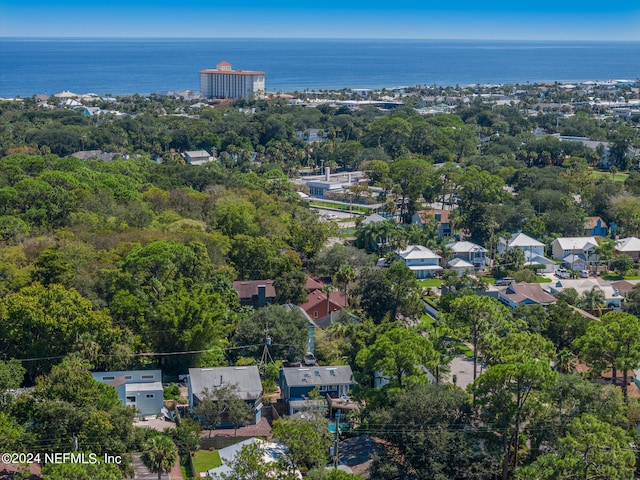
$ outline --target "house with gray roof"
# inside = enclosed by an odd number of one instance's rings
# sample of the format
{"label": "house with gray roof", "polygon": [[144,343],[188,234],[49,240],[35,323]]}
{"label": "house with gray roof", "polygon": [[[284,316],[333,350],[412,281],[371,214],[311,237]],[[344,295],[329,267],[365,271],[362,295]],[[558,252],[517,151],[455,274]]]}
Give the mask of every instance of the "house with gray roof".
{"label": "house with gray roof", "polygon": [[257,423],[261,420],[262,400],[262,385],[257,365],[251,366],[241,366],[206,368],[190,368],[188,378],[188,394],[189,408],[193,409],[203,400],[206,390],[215,397],[215,391],[223,386],[234,386],[236,394],[253,409],[254,418],[251,424]]}
{"label": "house with gray roof", "polygon": [[119,399],[123,405],[134,407],[137,411],[137,416],[142,417],[159,415],[163,407],[163,391],[161,370],[135,370],[132,371],[93,372],[92,375],[96,381],[109,385],[116,389]]}
{"label": "house with gray roof", "polygon": [[317,386],[319,394],[336,398],[344,396],[355,386],[352,371],[350,366],[315,366],[311,367],[296,367],[280,369],[280,386],[283,400],[288,404],[290,414],[308,409],[309,395]]}

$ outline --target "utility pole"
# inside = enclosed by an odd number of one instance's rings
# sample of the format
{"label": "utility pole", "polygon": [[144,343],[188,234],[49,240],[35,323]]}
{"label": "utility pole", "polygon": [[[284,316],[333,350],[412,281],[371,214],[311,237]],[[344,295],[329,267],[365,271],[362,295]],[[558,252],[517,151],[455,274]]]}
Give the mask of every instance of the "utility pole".
{"label": "utility pole", "polygon": [[341,411],[339,408],[336,412],[336,422],[335,427],[336,433],[334,443],[334,467],[337,468],[339,463],[339,433],[340,425],[339,420]]}

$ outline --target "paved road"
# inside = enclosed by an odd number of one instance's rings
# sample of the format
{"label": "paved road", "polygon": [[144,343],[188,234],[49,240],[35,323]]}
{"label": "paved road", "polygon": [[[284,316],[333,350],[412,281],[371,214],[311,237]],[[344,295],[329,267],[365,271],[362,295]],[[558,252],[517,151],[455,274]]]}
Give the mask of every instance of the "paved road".
{"label": "paved road", "polygon": [[[468,385],[473,383],[473,362],[472,358],[468,358],[465,356],[460,356],[453,359],[450,365],[451,370],[447,380],[448,382],[453,383],[453,375],[456,375],[456,385],[464,389],[466,389]],[[480,375],[487,368],[479,361],[477,369],[477,374]]]}

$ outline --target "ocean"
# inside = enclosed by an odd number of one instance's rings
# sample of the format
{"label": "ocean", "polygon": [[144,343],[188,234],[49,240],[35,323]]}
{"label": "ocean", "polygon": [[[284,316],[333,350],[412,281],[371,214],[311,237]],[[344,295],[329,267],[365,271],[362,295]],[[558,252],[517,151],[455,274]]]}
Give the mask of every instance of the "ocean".
{"label": "ocean", "polygon": [[0,97],[29,97],[35,94],[53,94],[68,90],[73,92],[120,95],[157,93],[184,90],[199,91],[199,70],[209,68],[224,60],[230,62],[234,69],[265,71],[267,92],[282,92],[350,88],[376,88],[421,85],[451,86],[473,84],[488,84],[625,79],[636,80],[640,77],[640,42],[593,42],[421,40],[304,39],[87,39],[0,38]]}

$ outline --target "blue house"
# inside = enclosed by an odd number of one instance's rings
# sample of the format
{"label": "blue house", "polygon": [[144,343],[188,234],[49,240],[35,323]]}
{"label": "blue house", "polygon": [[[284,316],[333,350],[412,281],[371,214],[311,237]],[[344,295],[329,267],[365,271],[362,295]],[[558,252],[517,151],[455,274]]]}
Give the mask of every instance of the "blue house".
{"label": "blue house", "polygon": [[[310,401],[309,393],[317,387],[320,394],[324,396],[328,395],[332,398],[339,398],[345,396],[355,385],[352,371],[350,366],[331,366],[327,367],[313,366],[314,367],[286,368],[280,369],[280,386],[283,399],[288,405],[290,414],[306,410]],[[321,400],[323,407],[325,400]]]}
{"label": "blue house", "polygon": [[92,375],[95,380],[109,385],[115,388],[118,394],[119,399],[123,405],[136,408],[138,417],[154,416],[160,414],[163,407],[163,390],[161,374],[161,370],[135,370],[131,371],[93,372]]}
{"label": "blue house", "polygon": [[607,225],[598,215],[593,217],[587,217],[585,222],[584,236],[594,236],[607,237],[609,230]]}

